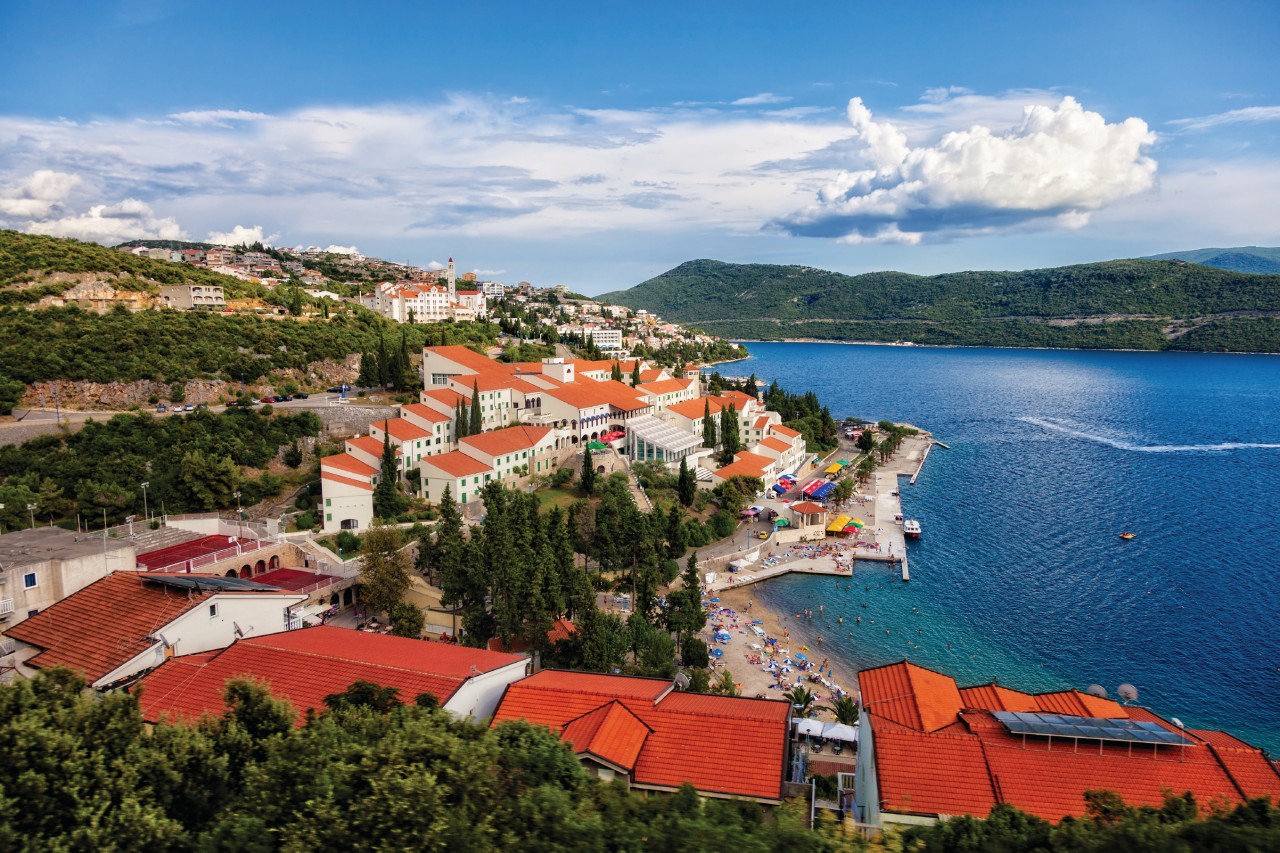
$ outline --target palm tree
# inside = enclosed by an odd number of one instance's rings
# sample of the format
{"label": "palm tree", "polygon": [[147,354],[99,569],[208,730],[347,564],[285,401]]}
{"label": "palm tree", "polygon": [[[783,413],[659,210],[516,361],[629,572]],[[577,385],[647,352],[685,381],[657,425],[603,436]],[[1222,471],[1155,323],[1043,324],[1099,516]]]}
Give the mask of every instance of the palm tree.
{"label": "palm tree", "polygon": [[816,699],[816,695],[802,686],[798,685],[789,691],[783,692],[783,698],[792,703],[794,717],[807,717]]}
{"label": "palm tree", "polygon": [[835,700],[832,709],[836,722],[852,726],[857,725],[860,714],[860,709],[855,699],[846,695]]}

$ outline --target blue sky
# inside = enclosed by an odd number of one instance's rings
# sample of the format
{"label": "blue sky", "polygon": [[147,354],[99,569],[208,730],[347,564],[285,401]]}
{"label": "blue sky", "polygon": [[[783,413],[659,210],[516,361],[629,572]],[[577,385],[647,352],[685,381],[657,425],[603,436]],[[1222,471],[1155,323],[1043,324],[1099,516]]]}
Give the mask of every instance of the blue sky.
{"label": "blue sky", "polygon": [[258,235],[282,245],[355,246],[366,253],[425,265],[449,257],[500,280],[564,283],[590,294],[633,284],[693,257],[804,264],[850,272],[893,268],[918,273],[1045,266],[1208,246],[1280,243],[1280,63],[1273,45],[1280,28],[1280,3],[1128,3],[753,3],[290,3],[9,0],[0,18],[0,226],[112,242],[142,236]]}

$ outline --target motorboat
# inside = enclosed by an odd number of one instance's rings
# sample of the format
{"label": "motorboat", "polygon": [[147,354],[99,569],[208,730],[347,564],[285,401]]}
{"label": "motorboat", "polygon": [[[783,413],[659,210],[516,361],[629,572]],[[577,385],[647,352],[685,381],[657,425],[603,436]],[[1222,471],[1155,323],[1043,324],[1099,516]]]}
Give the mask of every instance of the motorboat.
{"label": "motorboat", "polygon": [[1123,540],[1130,540],[1135,539],[1137,534],[1129,531],[1126,531],[1119,534],[1119,538]]}
{"label": "motorboat", "polygon": [[903,531],[906,538],[919,539],[921,535],[921,528],[920,523],[916,520],[908,519],[903,521]]}

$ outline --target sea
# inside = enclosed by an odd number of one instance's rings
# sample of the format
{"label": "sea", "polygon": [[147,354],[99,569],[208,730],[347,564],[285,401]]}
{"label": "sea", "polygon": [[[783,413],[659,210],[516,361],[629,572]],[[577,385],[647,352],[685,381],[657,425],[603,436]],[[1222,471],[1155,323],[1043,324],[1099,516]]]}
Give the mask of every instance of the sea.
{"label": "sea", "polygon": [[[879,563],[858,563],[852,579],[790,575],[756,586],[756,598],[776,610],[812,642],[821,635],[825,655],[858,669],[906,659],[951,675],[963,686],[993,682],[1031,692],[1102,685],[1114,699],[1121,683],[1137,687],[1138,703],[1193,728],[1222,729],[1280,755],[1280,356],[1212,354],[909,347],[795,342],[747,344],[752,357],[719,368],[725,375],[755,374],[795,392],[814,391],[835,416],[908,422],[927,429],[950,450],[934,447],[915,486],[900,480],[904,514],[922,522],[923,538],[909,545],[911,582]],[[813,623],[795,621],[807,609],[814,611]],[[837,680],[853,683],[853,672],[837,672]]]}

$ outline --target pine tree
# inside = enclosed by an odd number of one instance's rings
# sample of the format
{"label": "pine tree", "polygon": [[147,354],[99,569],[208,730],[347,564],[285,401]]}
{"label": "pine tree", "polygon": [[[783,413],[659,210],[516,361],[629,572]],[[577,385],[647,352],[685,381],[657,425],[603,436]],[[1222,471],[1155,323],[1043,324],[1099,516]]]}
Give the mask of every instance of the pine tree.
{"label": "pine tree", "polygon": [[595,488],[596,472],[593,465],[592,452],[589,445],[584,451],[580,485],[585,494],[590,495],[594,494]]}
{"label": "pine tree", "polygon": [[410,584],[410,574],[407,554],[399,549],[400,544],[398,531],[376,522],[363,537],[362,549],[363,553],[359,578],[361,585],[361,600],[368,609],[375,613],[389,613],[402,599]]}
{"label": "pine tree", "polygon": [[482,419],[482,413],[480,401],[480,394],[478,388],[478,380],[473,380],[473,388],[472,403],[469,415],[468,435],[478,435],[483,432]]}
{"label": "pine tree", "polygon": [[716,429],[716,425],[712,418],[709,401],[709,399],[704,401],[704,414],[702,427],[703,441],[703,448],[713,449],[717,446]]}
{"label": "pine tree", "polygon": [[688,466],[687,458],[682,456],[677,483],[677,493],[680,504],[685,507],[692,506],[696,493],[696,478],[693,471]]}
{"label": "pine tree", "polygon": [[687,536],[684,524],[684,515],[678,504],[673,504],[668,512],[666,533],[667,547],[667,555],[669,559],[677,559],[684,555],[687,548]]}

